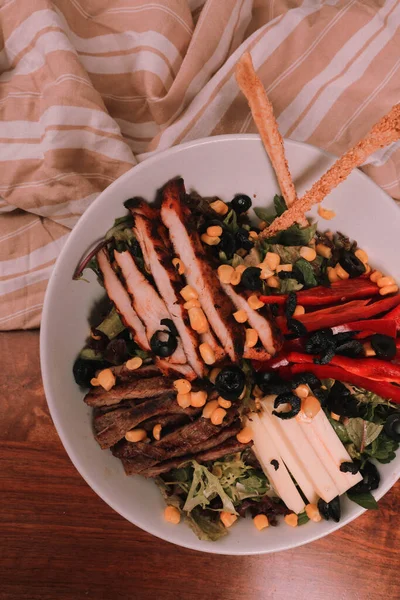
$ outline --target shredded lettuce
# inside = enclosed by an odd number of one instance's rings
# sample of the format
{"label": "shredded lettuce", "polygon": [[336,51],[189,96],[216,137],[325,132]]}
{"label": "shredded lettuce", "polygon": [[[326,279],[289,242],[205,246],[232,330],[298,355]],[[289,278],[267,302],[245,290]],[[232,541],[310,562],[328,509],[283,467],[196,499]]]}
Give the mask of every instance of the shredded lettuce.
{"label": "shredded lettuce", "polygon": [[210,501],[218,496],[222,503],[222,510],[230,513],[237,514],[232,501],[223,488],[218,477],[209,471],[207,467],[201,465],[194,460],[191,463],[193,467],[193,479],[183,509],[184,511],[189,512],[198,506],[205,508],[210,505]]}

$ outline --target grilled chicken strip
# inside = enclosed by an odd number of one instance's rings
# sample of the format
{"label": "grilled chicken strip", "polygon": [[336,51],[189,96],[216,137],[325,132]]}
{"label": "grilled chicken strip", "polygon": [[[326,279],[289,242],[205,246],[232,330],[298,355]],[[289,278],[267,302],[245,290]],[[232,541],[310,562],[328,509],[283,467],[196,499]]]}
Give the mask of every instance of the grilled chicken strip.
{"label": "grilled chicken strip", "polygon": [[98,264],[103,276],[104,285],[108,296],[115,306],[124,324],[128,327],[132,334],[135,341],[143,350],[150,351],[150,346],[146,334],[145,327],[133,308],[128,294],[112,268],[109,259],[108,254],[104,248],[98,252],[97,257]]}
{"label": "grilled chicken strip", "polygon": [[141,248],[147,267],[151,272],[159,292],[165,303],[177,330],[189,363],[199,378],[205,375],[205,365],[199,354],[198,348],[199,344],[198,337],[190,325],[188,314],[183,305],[184,301],[179,291],[183,288],[182,279],[172,263],[172,254],[166,230],[159,220],[159,212],[151,208],[143,200],[138,200],[135,205],[131,200],[129,207],[134,219],[134,232]]}
{"label": "grilled chicken strip", "polygon": [[192,368],[188,363],[184,364],[173,364],[164,359],[157,359],[157,365],[164,375],[164,376],[176,379],[177,378],[185,378],[189,380],[189,381],[193,381],[197,376],[195,372]]}
{"label": "grilled chicken strip", "polygon": [[190,212],[183,202],[185,192],[184,189],[183,180],[173,180],[166,185],[163,191],[163,198],[161,210],[161,218],[167,228],[176,253],[185,265],[185,275],[187,282],[196,292],[203,310],[211,327],[229,355],[232,361],[237,361],[242,357],[244,342],[244,328],[239,325],[233,317],[234,307],[231,301],[222,290],[219,280],[206,258],[198,233],[190,224]]}
{"label": "grilled chicken strip", "polygon": [[[115,259],[122,272],[123,277],[126,283],[127,290],[132,298],[133,307],[140,316],[146,328],[147,337],[149,341],[155,332],[163,328],[161,324],[161,320],[166,319],[170,319],[171,317],[164,302],[157,292],[137,267],[132,255],[128,251],[120,252],[114,251]],[[178,338],[178,346],[174,353],[168,358],[168,362],[182,364],[187,362],[186,356],[183,350],[181,341]]]}

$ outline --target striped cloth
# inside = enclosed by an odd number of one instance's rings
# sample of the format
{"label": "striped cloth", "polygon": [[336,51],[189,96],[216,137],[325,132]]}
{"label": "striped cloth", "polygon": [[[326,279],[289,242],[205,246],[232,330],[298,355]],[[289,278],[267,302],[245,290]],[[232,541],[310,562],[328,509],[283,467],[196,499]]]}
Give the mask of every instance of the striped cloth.
{"label": "striped cloth", "polygon": [[[235,82],[234,67],[243,50],[248,50],[271,98],[283,135],[313,144],[339,155],[365,133],[372,124],[400,100],[400,0],[172,0],[3,0],[0,7],[1,40],[0,65],[0,329],[30,328],[39,326],[45,288],[54,263],[74,224],[105,187],[151,153],[196,138],[224,133],[256,131],[247,105]],[[400,147],[397,143],[375,155],[363,169],[393,197],[400,200]]]}

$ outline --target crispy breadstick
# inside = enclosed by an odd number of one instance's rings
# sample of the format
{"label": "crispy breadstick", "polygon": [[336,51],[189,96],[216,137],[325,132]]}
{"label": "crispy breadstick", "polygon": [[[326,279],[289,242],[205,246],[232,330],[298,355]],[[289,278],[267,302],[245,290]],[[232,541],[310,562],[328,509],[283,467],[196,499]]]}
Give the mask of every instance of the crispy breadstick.
{"label": "crispy breadstick", "polygon": [[315,204],[320,202],[336,187],[349,176],[352,170],[364,163],[367,158],[377,150],[390,144],[400,139],[400,104],[396,104],[382,119],[375,124],[367,135],[335,162],[333,166],[299,199],[282,215],[260,234],[260,237],[270,237],[279,231],[284,230],[304,217],[305,213]]}
{"label": "crispy breadstick", "polygon": [[260,135],[266,151],[274,168],[281,191],[286,203],[287,207],[291,206],[297,199],[296,193],[286,159],[282,137],[278,129],[277,123],[273,113],[273,109],[262,84],[255,71],[250,54],[246,52],[242,56],[236,66],[236,79],[239,86],[246,98],[250,107],[252,115]]}

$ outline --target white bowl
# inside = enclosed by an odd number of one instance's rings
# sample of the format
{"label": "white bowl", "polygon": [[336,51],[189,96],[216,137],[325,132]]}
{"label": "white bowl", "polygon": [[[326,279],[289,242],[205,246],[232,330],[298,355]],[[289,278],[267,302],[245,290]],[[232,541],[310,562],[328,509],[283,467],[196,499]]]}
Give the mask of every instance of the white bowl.
{"label": "white bowl", "polygon": [[[163,521],[164,504],[158,489],[154,483],[139,476],[125,477],[121,462],[99,447],[92,434],[91,411],[82,401],[82,394],[72,377],[72,365],[88,334],[88,316],[93,305],[104,293],[90,271],[89,282],[71,280],[74,270],[83,255],[112,226],[114,219],[124,214],[123,201],[133,196],[142,196],[152,202],[158,188],[171,178],[179,175],[183,177],[188,190],[195,190],[205,196],[216,195],[228,201],[237,193],[245,193],[252,197],[255,206],[271,206],[274,194],[279,192],[272,169],[257,135],[227,135],[191,142],[153,156],[128,172],[108,187],[85,213],[71,234],[56,263],[46,292],[41,333],[41,365],[45,391],[51,414],[60,437],[74,465],[93,490],[118,513],[137,526],[158,537],[185,547],[207,552],[233,555],[267,553],[295,547],[326,535],[345,525],[362,513],[363,509],[347,500],[343,501],[343,516],[339,525],[332,522],[308,523],[296,529],[282,525],[258,532],[249,518],[234,525],[226,537],[214,543],[199,541],[185,524],[174,526]],[[368,253],[374,264],[400,280],[399,241],[400,213],[393,200],[360,171],[355,171],[324,203],[338,214],[332,221],[320,224],[344,233],[357,240]],[[333,161],[333,157],[312,146],[287,140],[285,145],[292,174],[299,194],[309,187]],[[378,499],[383,496],[398,479],[400,470],[400,454],[389,465],[379,465],[381,484],[374,496]]]}

